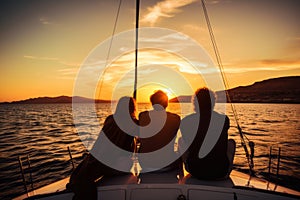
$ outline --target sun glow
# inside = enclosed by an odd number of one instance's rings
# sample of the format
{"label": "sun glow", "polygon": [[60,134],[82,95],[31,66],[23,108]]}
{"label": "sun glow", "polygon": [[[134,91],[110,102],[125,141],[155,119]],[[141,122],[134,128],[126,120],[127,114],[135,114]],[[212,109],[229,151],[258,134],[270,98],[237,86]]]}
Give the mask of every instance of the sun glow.
{"label": "sun glow", "polygon": [[[193,64],[196,66],[197,64],[187,62],[185,59],[175,53],[163,51],[159,49],[146,48],[139,52],[138,82],[137,95],[137,101],[143,103],[150,102],[150,97],[155,91],[160,90],[164,91],[170,99],[183,94],[191,94],[200,83],[201,76],[197,75],[198,71],[194,69]],[[133,64],[134,52],[130,51],[123,54],[115,60],[106,68],[102,81],[99,81],[95,99],[110,99],[117,100],[122,96],[127,96],[132,94],[134,78]],[[86,76],[87,82],[89,82],[93,76],[88,68],[87,73],[91,74]],[[194,80],[196,80],[196,84],[194,84]],[[88,91],[88,88],[83,91]]]}
{"label": "sun glow", "polygon": [[150,84],[144,85],[139,88],[138,87],[137,97],[137,101],[140,103],[149,103],[150,101],[150,96],[157,91],[160,90],[166,93],[168,97],[169,100],[175,97],[180,94],[175,94],[175,92],[171,89],[163,85],[161,85],[156,83],[152,83]]}
{"label": "sun glow", "polygon": [[175,97],[175,94],[171,91],[173,90],[166,88],[160,89],[163,91],[167,94],[169,100]]}

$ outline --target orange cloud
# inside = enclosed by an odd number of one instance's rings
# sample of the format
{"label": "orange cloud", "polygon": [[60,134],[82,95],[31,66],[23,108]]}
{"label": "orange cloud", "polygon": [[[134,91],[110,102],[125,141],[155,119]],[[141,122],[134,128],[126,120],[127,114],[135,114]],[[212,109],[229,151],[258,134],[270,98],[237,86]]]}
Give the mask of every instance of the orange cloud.
{"label": "orange cloud", "polygon": [[266,65],[278,66],[291,65],[300,65],[300,63],[299,59],[297,60],[293,60],[277,59],[264,59],[266,60],[261,60],[261,64]]}
{"label": "orange cloud", "polygon": [[173,14],[180,12],[179,8],[193,3],[197,1],[195,0],[179,0],[173,1],[175,0],[165,0],[157,3],[152,7],[148,7],[148,13],[144,15],[141,21],[142,22],[147,23],[151,23],[149,24],[153,25],[162,17],[168,17],[166,18],[172,17],[175,15]]}
{"label": "orange cloud", "polygon": [[27,59],[41,60],[50,61],[55,61],[59,59],[55,57],[40,57],[29,55],[24,55],[23,57]]}

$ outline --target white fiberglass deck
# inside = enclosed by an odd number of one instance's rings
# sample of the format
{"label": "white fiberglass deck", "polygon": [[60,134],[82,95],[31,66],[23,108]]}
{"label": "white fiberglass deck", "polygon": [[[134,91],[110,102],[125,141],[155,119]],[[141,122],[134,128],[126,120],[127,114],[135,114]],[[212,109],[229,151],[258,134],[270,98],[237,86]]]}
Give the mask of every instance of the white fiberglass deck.
{"label": "white fiberglass deck", "polygon": [[[218,181],[204,181],[186,177],[181,183],[164,183],[165,178],[163,174],[153,175],[151,176],[156,176],[162,180],[158,183],[151,182],[138,184],[131,180],[129,185],[123,178],[120,182],[112,180],[107,185],[98,187],[98,199],[128,199],[132,200],[139,199],[177,199],[178,196],[183,195],[189,199],[189,200],[202,198],[207,199],[254,199],[293,199],[293,198],[272,193],[262,192],[255,190],[245,190],[236,186],[239,186],[253,188],[290,194],[300,196],[300,192],[283,187],[267,181],[263,179],[252,177],[244,173],[233,170],[230,176],[230,179]],[[61,180],[43,187],[35,190],[27,194],[20,196],[14,199],[24,199],[31,196],[64,191],[65,187],[69,180],[69,177]],[[54,199],[72,199],[73,193],[62,193],[57,195],[41,196],[34,199],[45,199],[49,200]]]}

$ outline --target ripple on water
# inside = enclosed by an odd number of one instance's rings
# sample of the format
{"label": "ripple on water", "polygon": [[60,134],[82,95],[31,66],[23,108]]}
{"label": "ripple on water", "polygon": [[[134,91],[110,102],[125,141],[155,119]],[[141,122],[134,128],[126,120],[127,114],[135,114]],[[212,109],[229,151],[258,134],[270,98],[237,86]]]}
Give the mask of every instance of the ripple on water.
{"label": "ripple on water", "polygon": [[[18,164],[18,156],[22,156],[23,163],[28,173],[26,157],[29,153],[35,187],[42,186],[68,176],[71,172],[72,168],[66,146],[70,146],[75,163],[78,164],[82,159],[82,154],[86,151],[80,139],[81,138],[88,143],[94,141],[97,136],[91,135],[91,131],[96,130],[99,126],[99,122],[95,123],[92,118],[86,114],[93,113],[83,106],[84,111],[81,116],[83,120],[75,126],[72,117],[72,104],[58,104],[54,105],[10,105],[6,106],[0,105],[0,189],[1,187],[0,199],[4,198],[9,199],[24,192],[22,181]],[[300,151],[296,151],[300,144],[299,132],[300,128],[297,116],[297,111],[300,105],[236,104],[237,113],[241,113],[239,120],[247,138],[255,142],[255,155],[254,159],[255,169],[257,173],[263,173],[267,172],[269,153],[269,147],[274,144],[282,146],[282,150],[280,167],[280,178],[288,183],[290,178],[295,186],[289,186],[293,188],[299,187],[300,183],[295,177],[300,177]],[[231,124],[229,134],[237,143],[236,155],[234,162],[234,168],[248,173],[248,167],[247,162],[243,148],[240,144],[240,137],[234,122],[233,115],[229,113]],[[97,113],[102,123],[107,115],[111,113],[110,109],[110,105],[103,104],[99,104]],[[142,110],[151,107],[147,106],[142,107]],[[78,135],[76,131],[78,127],[80,131]],[[178,113],[178,110],[169,110]]]}

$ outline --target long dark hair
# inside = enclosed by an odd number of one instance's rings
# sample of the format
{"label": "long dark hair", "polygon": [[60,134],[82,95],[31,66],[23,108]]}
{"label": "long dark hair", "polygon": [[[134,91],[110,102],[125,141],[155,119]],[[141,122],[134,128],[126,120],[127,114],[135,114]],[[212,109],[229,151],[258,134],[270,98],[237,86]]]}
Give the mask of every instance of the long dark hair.
{"label": "long dark hair", "polygon": [[128,114],[128,111],[132,119],[136,119],[136,104],[134,98],[127,96],[123,96],[125,97],[121,97],[118,102],[114,115],[125,116]]}

